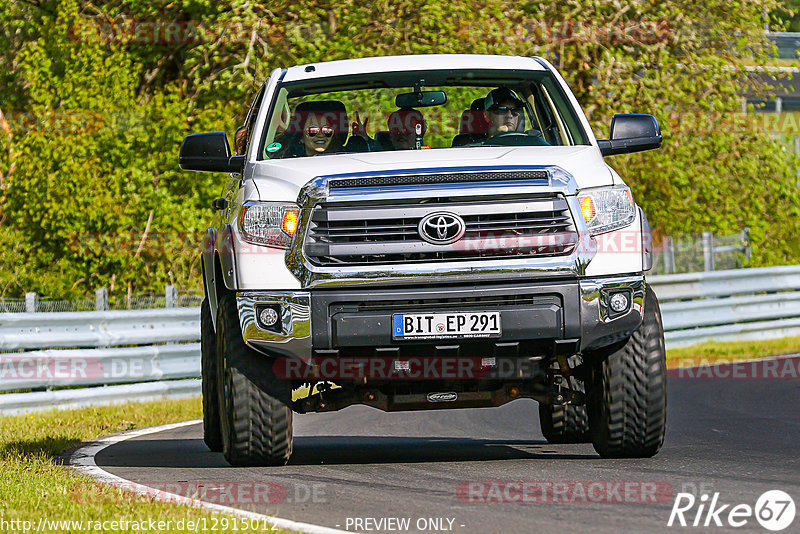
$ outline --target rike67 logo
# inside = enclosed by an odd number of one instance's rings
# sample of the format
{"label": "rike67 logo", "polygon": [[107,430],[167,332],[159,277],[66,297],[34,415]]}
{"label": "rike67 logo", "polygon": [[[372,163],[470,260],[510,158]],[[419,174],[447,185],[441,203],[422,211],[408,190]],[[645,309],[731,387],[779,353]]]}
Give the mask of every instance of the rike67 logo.
{"label": "rike67 logo", "polygon": [[747,525],[753,518],[764,528],[771,531],[782,531],[791,525],[795,518],[796,510],[794,500],[786,493],[779,490],[771,490],[762,494],[757,500],[754,507],[747,504],[724,504],[719,501],[720,494],[716,491],[709,501],[709,494],[702,494],[699,499],[690,493],[677,493],[667,526],[695,527],[726,526],[737,528]]}

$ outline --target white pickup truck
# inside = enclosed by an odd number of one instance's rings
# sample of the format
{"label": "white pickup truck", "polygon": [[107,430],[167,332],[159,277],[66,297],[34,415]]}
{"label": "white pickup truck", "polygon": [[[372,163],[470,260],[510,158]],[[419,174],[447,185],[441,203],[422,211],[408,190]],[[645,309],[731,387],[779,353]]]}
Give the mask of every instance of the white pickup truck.
{"label": "white pickup truck", "polygon": [[658,301],[644,278],[651,265],[650,226],[624,182],[603,157],[660,147],[660,126],[651,115],[615,115],[609,139],[597,140],[574,95],[554,67],[542,58],[481,55],[422,55],[343,60],[275,69],[258,93],[231,150],[224,132],[187,135],[178,158],[184,170],[230,173],[205,238],[203,254],[202,358],[205,443],[233,465],[284,464],[292,453],[292,413],[331,411],[359,403],[387,411],[498,406],[522,397],[537,400],[543,435],[552,443],[591,442],[602,457],[648,457],[658,453],[664,438],[666,415],[665,349]]}

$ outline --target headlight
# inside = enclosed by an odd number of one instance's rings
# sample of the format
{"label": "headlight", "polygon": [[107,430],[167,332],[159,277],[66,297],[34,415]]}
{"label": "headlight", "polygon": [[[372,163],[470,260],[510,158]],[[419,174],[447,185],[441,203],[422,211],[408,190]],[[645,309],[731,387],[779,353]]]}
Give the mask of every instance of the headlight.
{"label": "headlight", "polygon": [[608,188],[603,188],[580,193],[578,197],[581,213],[585,220],[590,234],[595,235],[622,228],[632,223],[636,217],[636,209],[630,190],[627,186],[616,186]]}
{"label": "headlight", "polygon": [[287,248],[296,230],[299,219],[299,208],[296,204],[273,203],[254,203],[243,206],[240,218],[240,228],[243,239],[247,242],[283,248]]}

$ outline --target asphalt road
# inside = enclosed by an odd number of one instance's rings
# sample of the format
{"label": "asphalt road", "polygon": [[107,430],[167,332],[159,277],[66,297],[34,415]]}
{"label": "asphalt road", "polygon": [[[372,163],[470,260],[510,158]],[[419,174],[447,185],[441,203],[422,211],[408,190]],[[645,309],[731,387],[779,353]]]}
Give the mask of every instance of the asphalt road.
{"label": "asphalt road", "polygon": [[[499,408],[395,413],[390,414],[359,406],[328,414],[295,415],[295,451],[290,465],[278,468],[232,468],[203,445],[200,424],[125,441],[99,452],[96,465],[125,479],[177,492],[191,493],[201,486],[206,499],[302,522],[360,532],[616,532],[672,531],[705,532],[723,529],[666,527],[677,492],[712,495],[719,492],[718,505],[731,505],[719,516],[725,527],[729,510],[738,503],[754,506],[761,493],[778,488],[790,494],[800,509],[800,379],[674,379],[669,382],[668,431],[663,449],[655,458],[642,460],[602,460],[589,445],[548,445],[540,434],[536,402],[521,399]],[[739,531],[768,532],[751,516]],[[684,514],[690,526],[698,509],[697,504]],[[527,481],[525,497],[526,503],[515,481]],[[800,532],[800,517],[785,532]],[[491,500],[518,499],[511,502],[479,502],[489,496]]]}

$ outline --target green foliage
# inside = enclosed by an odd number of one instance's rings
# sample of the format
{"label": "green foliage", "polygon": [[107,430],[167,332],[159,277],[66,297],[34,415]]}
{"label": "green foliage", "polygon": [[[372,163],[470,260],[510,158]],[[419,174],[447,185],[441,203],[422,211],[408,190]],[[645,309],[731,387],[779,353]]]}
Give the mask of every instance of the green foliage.
{"label": "green foliage", "polygon": [[747,73],[736,66],[766,57],[762,9],[775,9],[778,3],[745,0],[661,1],[582,0],[509,2],[498,0],[455,0],[445,3],[405,0],[364,4],[353,0],[281,0],[265,5],[236,0],[221,7],[206,0],[156,1],[0,0],[0,107],[10,124],[10,132],[0,131],[1,214],[0,295],[11,296],[27,291],[63,296],[89,293],[99,286],[113,287],[112,294],[162,289],[165,282],[199,289],[199,238],[210,214],[207,206],[223,185],[225,176],[179,172],[175,160],[181,140],[188,132],[227,131],[230,139],[258,85],[276,67],[353,57],[440,52],[541,55],[555,64],[574,90],[599,138],[606,135],[613,112],[652,112],[663,125],[664,149],[609,160],[630,185],[658,233],[677,236],[706,230],[729,234],[749,225],[754,242],[752,265],[797,262],[800,198],[796,184],[797,162],[766,129],[735,130],[724,126],[688,128],[684,117],[724,118],[741,111],[740,89]]}
{"label": "green foliage", "polygon": [[770,14],[770,30],[777,31],[800,32],[800,0],[783,0],[779,8],[773,10]]}
{"label": "green foliage", "polygon": [[220,189],[217,176],[179,172],[175,158],[183,136],[189,129],[232,130],[235,124],[218,103],[201,109],[169,85],[151,95],[139,96],[139,60],[119,44],[77,40],[72,32],[80,16],[76,5],[67,2],[58,4],[55,17],[47,10],[33,10],[29,29],[47,28],[46,34],[21,44],[15,58],[16,78],[26,81],[17,98],[24,103],[25,117],[11,109],[16,163],[2,206],[7,241],[14,249],[5,248],[2,280],[6,296],[27,290],[62,296],[88,293],[98,286],[113,287],[117,293],[162,288],[165,283],[196,286],[198,277],[198,234],[203,230],[208,202]]}

